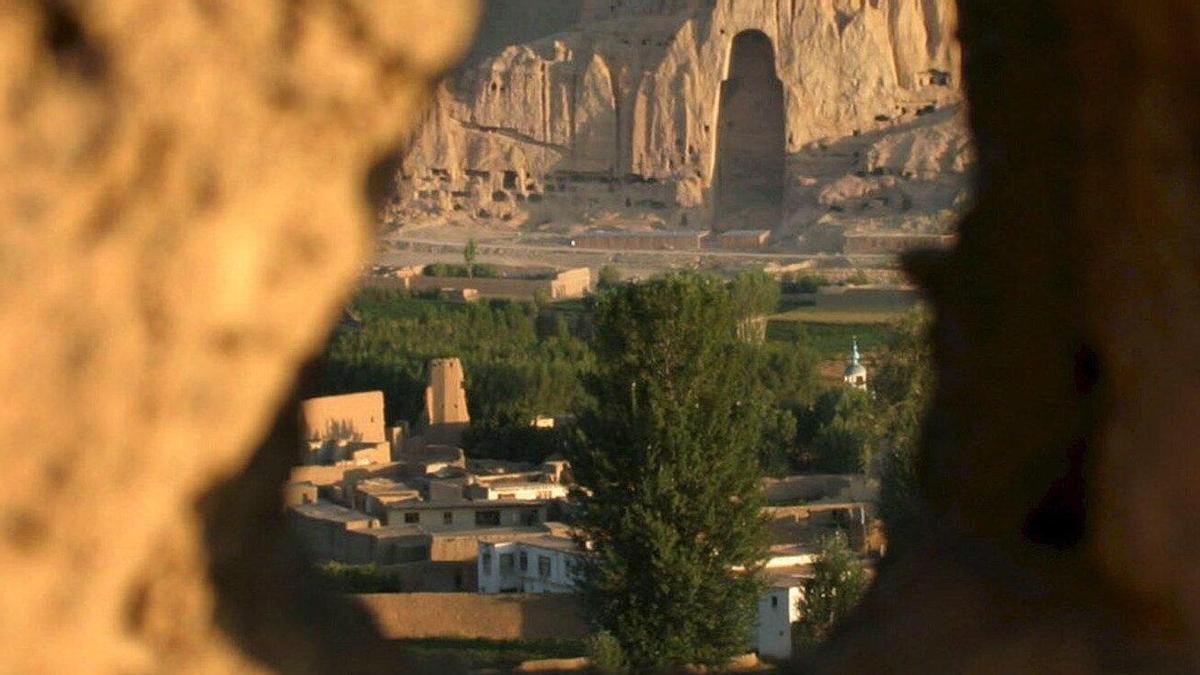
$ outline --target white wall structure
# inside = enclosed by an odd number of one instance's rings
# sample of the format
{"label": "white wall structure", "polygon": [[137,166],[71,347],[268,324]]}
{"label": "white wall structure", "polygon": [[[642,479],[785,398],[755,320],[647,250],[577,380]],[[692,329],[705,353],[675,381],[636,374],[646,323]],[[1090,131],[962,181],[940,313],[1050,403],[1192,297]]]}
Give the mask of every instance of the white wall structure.
{"label": "white wall structure", "polygon": [[802,598],[802,589],[797,587],[772,587],[758,601],[758,616],[755,628],[754,644],[760,656],[781,660],[790,659],[792,655],[792,624],[800,619],[799,603]]}
{"label": "white wall structure", "polygon": [[480,542],[477,563],[480,592],[485,594],[509,592],[528,593],[571,593],[577,590],[575,573],[581,560],[581,553],[573,539],[552,535],[541,535],[526,541],[517,541],[501,543]]}
{"label": "white wall structure", "polygon": [[506,500],[529,501],[559,499],[567,497],[570,492],[566,485],[546,482],[530,482],[501,483],[497,484],[479,484],[466,486],[465,493],[468,498],[474,500]]}

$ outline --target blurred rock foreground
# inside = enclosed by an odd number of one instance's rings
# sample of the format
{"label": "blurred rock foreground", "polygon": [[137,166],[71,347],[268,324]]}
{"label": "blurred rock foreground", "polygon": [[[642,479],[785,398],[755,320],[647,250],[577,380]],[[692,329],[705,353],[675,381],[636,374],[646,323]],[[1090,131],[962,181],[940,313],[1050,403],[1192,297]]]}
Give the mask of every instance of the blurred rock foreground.
{"label": "blurred rock foreground", "polygon": [[[295,654],[284,670],[327,671],[317,639],[240,617],[208,571],[238,534],[206,532],[203,515],[229,503],[201,498],[244,468],[293,382],[299,364],[318,350],[372,242],[371,214],[388,182],[377,177],[419,116],[438,75],[464,53],[478,13],[475,0],[196,0],[6,0],[0,6],[0,326],[0,383],[8,399],[0,412],[0,433],[8,440],[0,467],[6,486],[0,493],[0,673],[255,672],[279,654]],[[274,614],[315,625],[319,604],[298,604]],[[270,519],[242,523],[242,534],[271,538]],[[271,561],[247,556],[239,562],[247,569],[266,568]],[[277,487],[265,480],[255,488],[268,496]],[[229,635],[234,624],[252,635]]]}
{"label": "blurred rock foreground", "polygon": [[[464,50],[477,10],[469,0],[8,0],[0,9],[0,380],[8,398],[0,412],[5,451],[0,468],[0,673],[409,672],[414,666],[386,652],[360,613],[304,591],[304,565],[282,542],[278,489],[294,448],[292,419],[280,414],[302,364],[316,352],[370,247],[369,216],[391,185],[398,139],[411,131],[437,75]],[[1197,565],[1200,373],[1200,5],[1189,1],[959,0],[963,66],[979,163],[976,200],[955,251],[910,258],[937,310],[939,389],[925,439],[921,474],[932,534],[884,567],[860,614],[806,668],[818,672],[1195,672],[1200,669],[1200,580]],[[896,7],[927,12],[935,3],[913,0]],[[626,1],[637,7],[684,3]]]}

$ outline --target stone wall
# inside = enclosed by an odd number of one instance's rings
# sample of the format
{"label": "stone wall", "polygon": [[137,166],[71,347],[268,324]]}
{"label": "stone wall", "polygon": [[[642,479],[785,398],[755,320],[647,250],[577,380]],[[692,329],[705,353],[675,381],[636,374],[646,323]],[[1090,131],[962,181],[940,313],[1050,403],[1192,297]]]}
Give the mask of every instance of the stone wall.
{"label": "stone wall", "polygon": [[473,593],[408,593],[402,594],[379,594],[356,596],[374,619],[383,637],[390,639],[431,638],[478,638],[496,640],[538,639],[581,639],[590,634],[577,595],[488,595]]}
{"label": "stone wall", "polygon": [[847,236],[843,252],[849,255],[899,255],[910,251],[922,249],[942,249],[950,247],[953,243],[954,237],[950,235],[935,234],[917,235],[889,234],[877,234],[873,235],[855,235]]}
{"label": "stone wall", "polygon": [[384,396],[382,391],[375,391],[307,399],[301,403],[300,410],[303,438],[310,440],[343,440],[367,443],[382,443],[387,440],[384,430]]}

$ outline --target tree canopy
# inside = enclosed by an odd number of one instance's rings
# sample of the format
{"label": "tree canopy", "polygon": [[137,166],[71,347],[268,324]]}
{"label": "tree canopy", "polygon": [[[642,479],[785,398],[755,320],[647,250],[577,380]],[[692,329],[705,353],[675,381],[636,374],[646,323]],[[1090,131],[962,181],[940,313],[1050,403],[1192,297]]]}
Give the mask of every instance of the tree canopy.
{"label": "tree canopy", "polygon": [[757,598],[762,587],[757,567],[765,557],[765,525],[761,513],[758,458],[764,423],[761,406],[753,406],[754,380],[739,356],[738,317],[728,290],[716,280],[692,275],[675,275],[614,289],[600,297],[595,315],[595,370],[586,387],[596,403],[580,420],[581,439],[573,458],[575,476],[587,495],[578,521],[596,552],[584,569],[582,585],[596,621],[618,639],[635,668],[661,668],[687,663],[718,665],[745,649],[754,621]]}
{"label": "tree canopy", "polygon": [[853,550],[845,533],[839,530],[821,540],[819,552],[813,565],[813,578],[806,584],[801,609],[801,619],[795,628],[795,635],[801,648],[814,646],[824,641],[836,624],[857,606],[868,585],[867,575]]}

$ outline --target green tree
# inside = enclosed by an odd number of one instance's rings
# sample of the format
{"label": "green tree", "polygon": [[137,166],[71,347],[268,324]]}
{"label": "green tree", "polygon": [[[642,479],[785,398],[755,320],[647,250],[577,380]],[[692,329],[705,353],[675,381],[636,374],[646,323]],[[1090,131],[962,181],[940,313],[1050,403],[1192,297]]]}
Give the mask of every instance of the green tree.
{"label": "green tree", "polygon": [[934,386],[934,376],[928,338],[928,317],[919,309],[907,314],[881,356],[873,382],[881,417],[882,435],[885,452],[881,465],[880,513],[887,534],[889,555],[902,552],[921,536],[926,526],[924,503],[918,484],[919,443],[922,424]]}
{"label": "green tree", "polygon": [[597,288],[602,290],[619,286],[622,282],[621,272],[618,268],[612,265],[604,265],[598,270]]}
{"label": "green tree", "polygon": [[798,410],[798,455],[795,463],[799,469],[828,473],[855,473],[867,471],[871,468],[877,441],[877,421],[874,406],[870,394],[847,386],[838,386],[824,391],[811,405]]}
{"label": "green tree", "polygon": [[780,283],[762,270],[740,272],[731,283],[730,290],[741,337],[754,342],[761,342],[765,340],[766,332],[766,316],[777,310],[780,298]]}
{"label": "green tree", "polygon": [[469,278],[474,276],[475,264],[478,252],[477,242],[471,237],[465,246],[463,255],[467,273]]}
{"label": "green tree", "polygon": [[601,675],[622,675],[629,671],[629,666],[620,644],[612,634],[606,631],[602,631],[590,637],[586,642],[587,655],[591,666],[591,672]]}
{"label": "green tree", "polygon": [[585,490],[578,523],[596,551],[584,567],[581,586],[597,623],[618,639],[634,669],[660,669],[687,663],[719,665],[744,649],[755,619],[757,598],[762,588],[760,562],[766,554],[758,462],[762,422],[760,411],[752,405],[753,379],[735,356],[743,346],[737,339],[737,317],[729,293],[717,280],[693,275],[674,275],[620,288],[601,296],[596,308],[595,371],[587,386],[597,405],[580,418],[581,442],[572,458],[576,479]]}
{"label": "green tree", "polygon": [[801,620],[796,624],[794,635],[800,647],[813,647],[825,641],[836,624],[856,607],[868,585],[866,573],[855,554],[850,548],[847,536],[840,530],[821,540],[819,553],[813,565],[813,578],[806,584],[804,596],[800,606]]}

